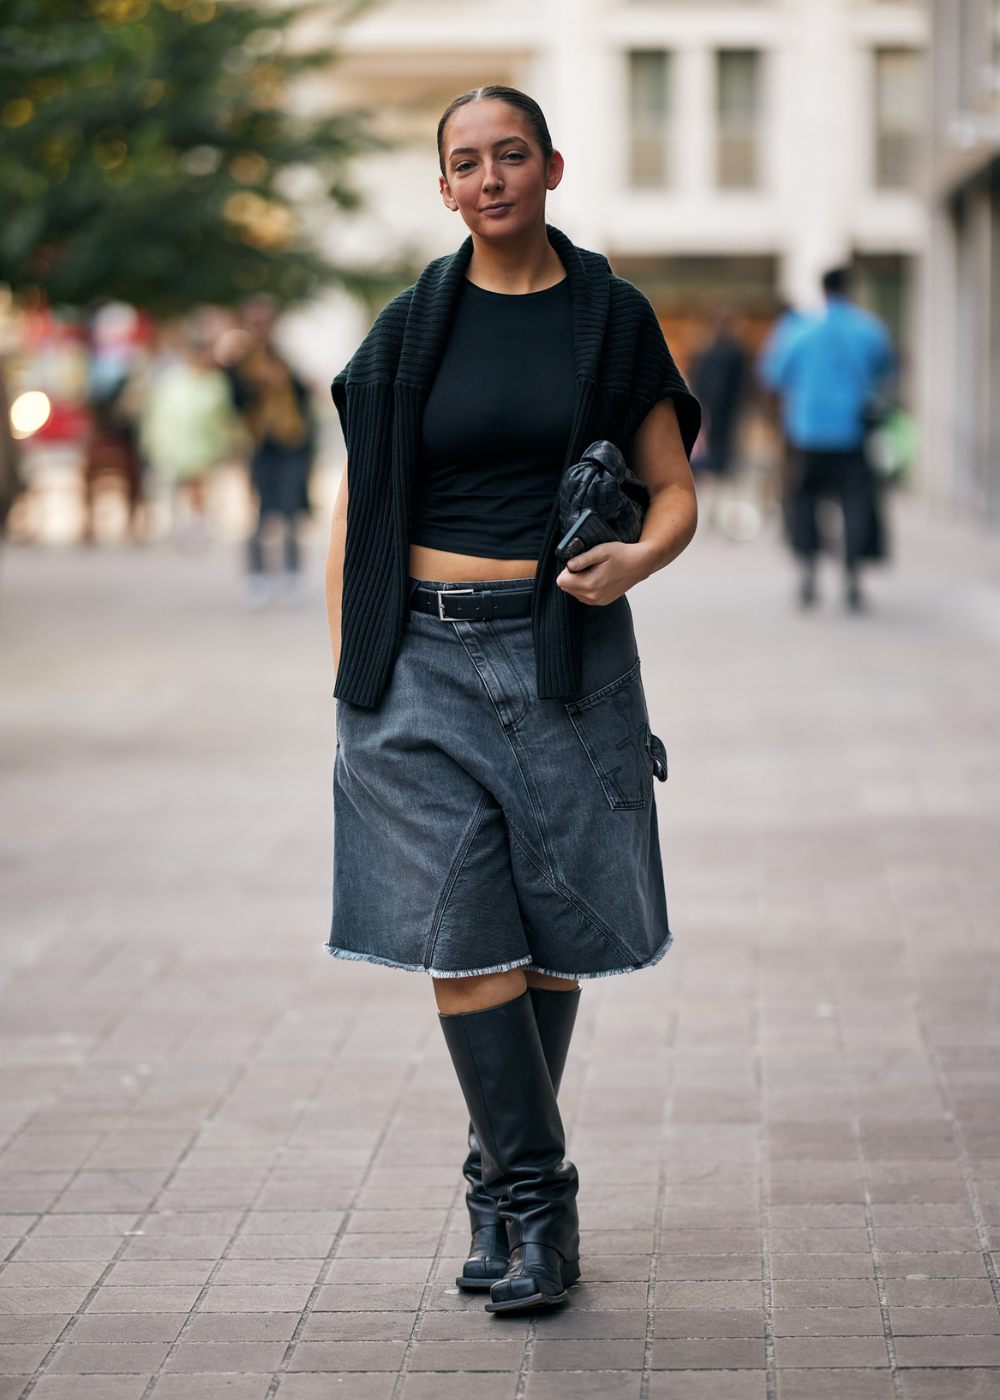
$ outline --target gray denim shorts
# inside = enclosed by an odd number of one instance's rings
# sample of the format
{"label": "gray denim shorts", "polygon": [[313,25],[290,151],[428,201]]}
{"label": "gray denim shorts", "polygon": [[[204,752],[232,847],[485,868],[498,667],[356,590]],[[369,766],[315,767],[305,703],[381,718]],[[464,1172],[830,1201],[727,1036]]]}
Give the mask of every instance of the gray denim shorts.
{"label": "gray denim shorts", "polygon": [[[339,701],[334,789],[335,832],[333,919],[328,951],[337,957],[374,962],[445,978],[504,971],[520,966],[564,977],[593,978],[628,972],[657,963],[670,945],[653,791],[653,775],[665,776],[665,752],[649,728],[630,611],[624,598],[605,608],[587,608],[584,635],[584,699],[570,703],[537,697],[531,619],[454,622],[411,611],[388,690],[374,711]],[[481,585],[425,584],[430,587],[525,588],[526,580]]]}

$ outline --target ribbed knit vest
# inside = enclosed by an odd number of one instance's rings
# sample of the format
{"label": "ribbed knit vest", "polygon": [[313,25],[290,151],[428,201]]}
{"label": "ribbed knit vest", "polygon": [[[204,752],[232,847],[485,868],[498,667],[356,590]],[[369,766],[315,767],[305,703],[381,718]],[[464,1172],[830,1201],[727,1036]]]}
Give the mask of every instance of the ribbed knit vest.
{"label": "ribbed knit vest", "polygon": [[[395,298],[381,313],[364,342],[332,385],[348,451],[349,493],[342,618],[342,647],[335,694],[339,699],[368,708],[376,708],[391,676],[407,612],[410,504],[421,451],[422,413],[445,349],[458,293],[473,253],[471,236],[455,254],[431,262],[414,285]],[[577,397],[565,465],[575,462],[594,439],[614,441],[629,460],[633,436],[652,406],[663,398],[673,397],[686,450],[690,453],[700,425],[700,409],[674,365],[651,305],[634,286],[614,276],[605,257],[576,248],[561,232],[549,226],[548,237],[568,274],[571,294]],[[540,552],[532,617],[539,697],[579,698],[583,605],[554,585],[560,567],[553,551],[559,537],[558,513],[554,504]]]}

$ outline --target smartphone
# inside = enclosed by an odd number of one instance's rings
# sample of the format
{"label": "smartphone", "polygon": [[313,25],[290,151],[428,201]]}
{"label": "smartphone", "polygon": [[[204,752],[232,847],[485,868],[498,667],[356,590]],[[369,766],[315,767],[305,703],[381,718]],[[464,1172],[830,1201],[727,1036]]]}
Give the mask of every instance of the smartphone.
{"label": "smartphone", "polygon": [[617,541],[618,537],[602,517],[592,510],[586,510],[578,518],[556,547],[556,556],[564,563],[600,543]]}

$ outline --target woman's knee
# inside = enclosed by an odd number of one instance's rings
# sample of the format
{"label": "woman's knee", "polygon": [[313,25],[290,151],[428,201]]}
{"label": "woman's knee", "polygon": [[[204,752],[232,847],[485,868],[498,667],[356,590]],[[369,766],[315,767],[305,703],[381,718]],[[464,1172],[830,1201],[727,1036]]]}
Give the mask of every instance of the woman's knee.
{"label": "woman's knee", "polygon": [[559,977],[531,971],[525,973],[527,986],[538,989],[562,992],[571,992],[579,990],[580,984],[576,979]]}
{"label": "woman's knee", "polygon": [[515,999],[525,992],[527,984],[524,969],[516,968],[507,972],[457,978],[434,978],[434,990],[438,1011],[445,1016],[464,1014],[489,1009]]}

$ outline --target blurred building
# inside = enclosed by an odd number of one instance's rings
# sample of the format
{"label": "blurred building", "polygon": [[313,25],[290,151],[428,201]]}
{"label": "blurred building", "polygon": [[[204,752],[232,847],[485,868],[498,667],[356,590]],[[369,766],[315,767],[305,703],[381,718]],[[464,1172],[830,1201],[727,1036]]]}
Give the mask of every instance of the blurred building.
{"label": "blurred building", "polygon": [[463,231],[439,203],[433,135],[437,117],[452,95],[488,81],[513,83],[539,97],[567,163],[566,180],[551,202],[551,218],[579,243],[606,253],[615,267],[649,294],[682,362],[704,334],[705,319],[726,308],[761,329],[781,302],[814,303],[821,271],[838,262],[856,262],[862,298],[882,313],[907,351],[912,337],[914,269],[925,243],[925,208],[916,188],[923,122],[922,61],[928,38],[927,14],[920,0],[381,0],[346,30],[335,75],[337,101],[376,109],[397,149],[367,160],[359,177],[370,203],[338,250],[351,256],[387,255],[402,240],[417,262],[456,248]]}
{"label": "blurred building", "polygon": [[927,436],[926,468],[935,498],[996,521],[1000,519],[1000,0],[933,0],[932,160],[930,178],[931,222],[924,338],[926,343],[924,404]]}

